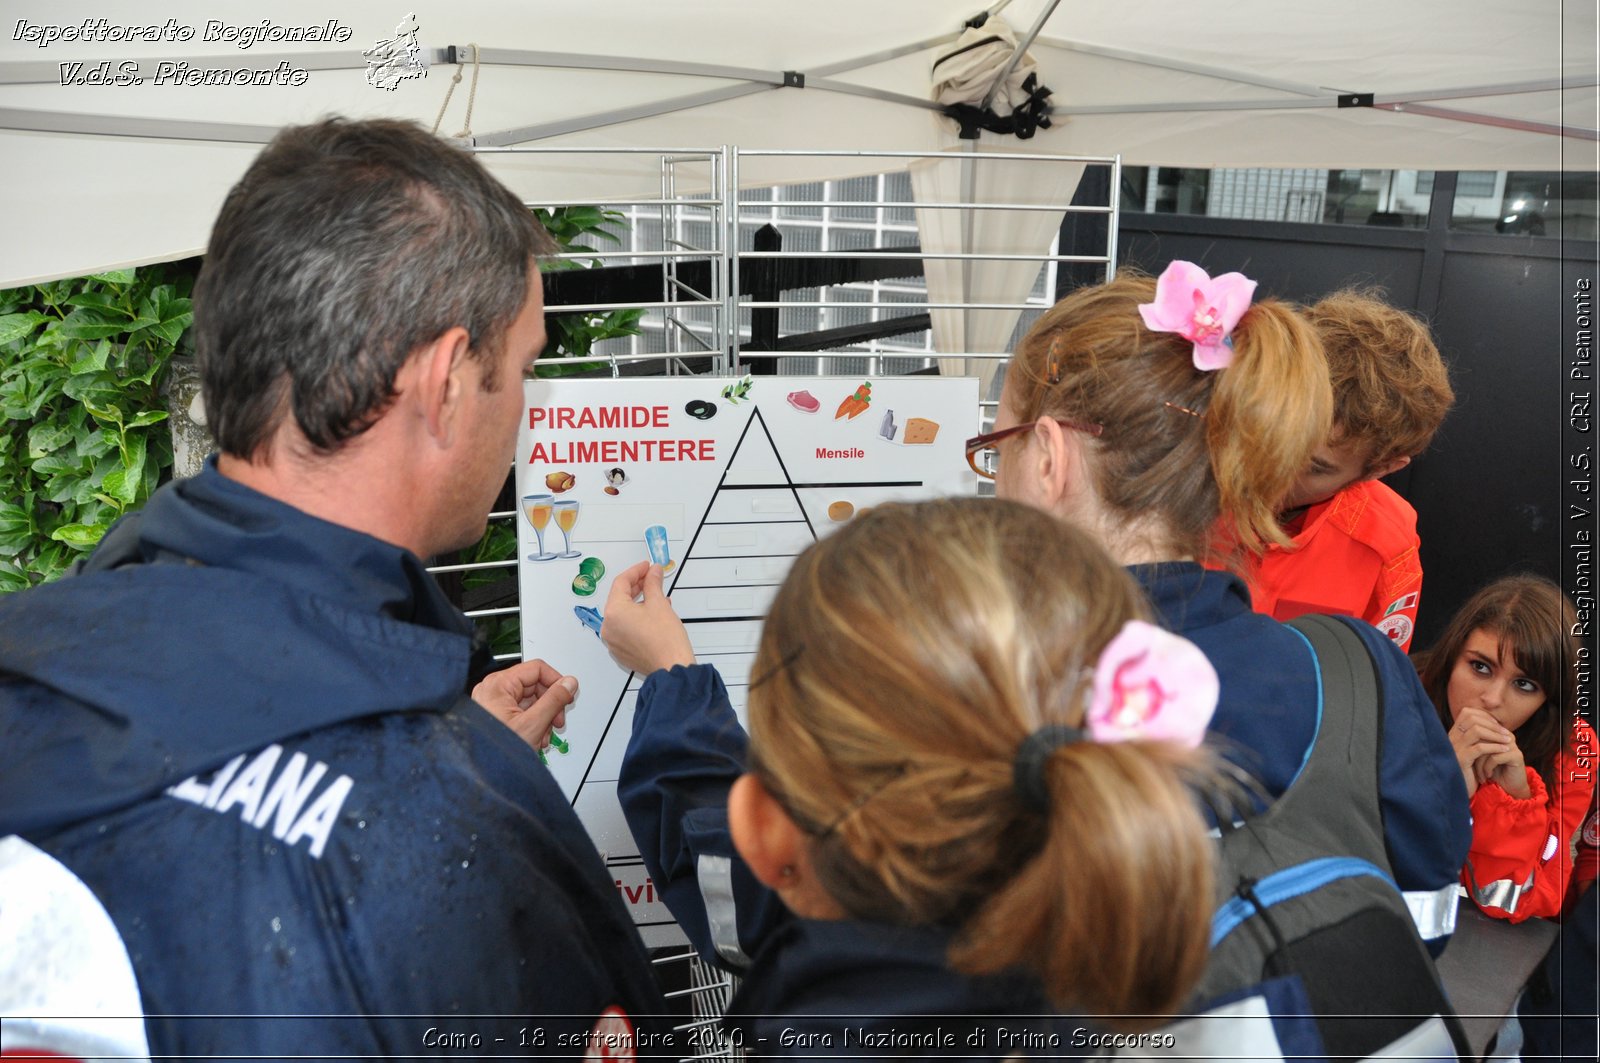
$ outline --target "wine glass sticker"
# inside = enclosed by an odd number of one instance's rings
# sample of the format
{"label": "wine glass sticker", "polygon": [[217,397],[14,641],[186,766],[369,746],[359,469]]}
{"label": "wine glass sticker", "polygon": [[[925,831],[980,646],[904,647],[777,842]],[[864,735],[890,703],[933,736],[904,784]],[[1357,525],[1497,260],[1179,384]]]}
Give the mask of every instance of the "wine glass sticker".
{"label": "wine glass sticker", "polygon": [[553,509],[554,497],[550,494],[534,494],[524,496],[522,500],[523,512],[534,531],[538,545],[538,552],[527,557],[531,561],[547,561],[556,558],[557,554],[546,550],[543,539],[544,532],[550,521]]}
{"label": "wine glass sticker", "polygon": [[571,533],[578,520],[581,506],[578,500],[554,500],[553,505],[554,518],[563,536],[565,547],[562,553],[554,555],[564,559],[580,557],[581,552],[571,546]]}

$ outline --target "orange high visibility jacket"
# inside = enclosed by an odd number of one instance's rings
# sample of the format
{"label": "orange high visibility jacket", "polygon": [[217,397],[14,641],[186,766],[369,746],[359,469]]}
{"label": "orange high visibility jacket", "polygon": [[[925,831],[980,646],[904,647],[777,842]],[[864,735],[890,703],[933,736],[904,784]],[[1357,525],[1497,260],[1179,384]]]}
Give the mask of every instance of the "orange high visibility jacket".
{"label": "orange high visibility jacket", "polygon": [[1534,916],[1551,917],[1560,913],[1574,872],[1574,841],[1581,843],[1580,829],[1595,791],[1595,733],[1581,721],[1574,721],[1573,751],[1558,753],[1556,760],[1556,792],[1551,793],[1533,768],[1525,768],[1530,795],[1527,799],[1514,798],[1493,781],[1479,786],[1470,803],[1474,831],[1471,849],[1460,880],[1475,903],[1486,914],[1518,923]]}
{"label": "orange high visibility jacket", "polygon": [[1350,484],[1332,498],[1308,509],[1294,538],[1294,550],[1270,545],[1266,554],[1250,563],[1247,573],[1254,609],[1283,622],[1308,613],[1356,616],[1373,625],[1403,649],[1408,651],[1415,626],[1422,579],[1415,511],[1402,497],[1380,482],[1369,480]]}

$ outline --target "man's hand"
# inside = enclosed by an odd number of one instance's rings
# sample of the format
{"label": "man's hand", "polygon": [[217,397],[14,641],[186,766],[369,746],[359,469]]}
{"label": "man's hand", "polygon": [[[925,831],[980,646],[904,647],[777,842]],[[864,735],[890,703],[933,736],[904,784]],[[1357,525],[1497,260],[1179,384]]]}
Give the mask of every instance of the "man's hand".
{"label": "man's hand", "polygon": [[541,750],[549,744],[552,730],[565,725],[566,710],[576,696],[578,685],[575,677],[562,675],[554,668],[537,658],[488,674],[472,691],[473,700],[514,731],[535,750]]}
{"label": "man's hand", "polygon": [[607,598],[601,637],[613,657],[620,665],[643,676],[677,665],[695,664],[695,658],[688,634],[664,593],[662,567],[648,562],[640,562],[617,575]]}

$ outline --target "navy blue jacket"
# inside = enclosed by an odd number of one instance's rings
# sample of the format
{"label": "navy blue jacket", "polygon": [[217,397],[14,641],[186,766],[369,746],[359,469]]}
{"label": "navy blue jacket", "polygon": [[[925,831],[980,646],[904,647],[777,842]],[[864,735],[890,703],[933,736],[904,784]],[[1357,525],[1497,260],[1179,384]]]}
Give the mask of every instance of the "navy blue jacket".
{"label": "navy blue jacket", "polygon": [[105,909],[131,963],[153,1055],[416,1055],[458,1047],[582,1058],[581,1039],[610,1008],[659,1035],[664,1008],[637,934],[569,804],[530,748],[465,696],[472,631],[411,553],[269,499],[208,468],[197,477],[163,487],[139,516],[116,527],[79,576],[0,600],[0,835],[18,834],[89,888]]}
{"label": "navy blue jacket", "polygon": [[[1237,577],[1184,562],[1131,566],[1163,625],[1193,641],[1211,660],[1220,678],[1220,702],[1210,727],[1212,739],[1274,797],[1284,793],[1303,765],[1315,731],[1320,680],[1309,643],[1295,630],[1251,609],[1247,588]],[[1406,892],[1424,937],[1437,954],[1454,920],[1429,926],[1429,916],[1455,912],[1455,885],[1472,839],[1465,786],[1454,753],[1411,663],[1397,647],[1369,625],[1345,618],[1360,633],[1376,666],[1383,701],[1379,775],[1385,844],[1397,885]]]}
{"label": "navy blue jacket", "polygon": [[696,665],[657,672],[646,679],[639,693],[632,732],[619,777],[619,794],[627,821],[657,889],[697,950],[710,961],[745,977],[729,1007],[727,1025],[736,1044],[761,1057],[827,1056],[986,1059],[1041,1053],[1060,1059],[1089,1054],[1109,1036],[1082,1021],[1056,1016],[1035,980],[1022,976],[973,978],[951,971],[944,959],[951,939],[946,929],[897,927],[873,923],[800,919],[790,914],[775,894],[757,881],[734,850],[727,820],[727,794],[744,768],[749,741],[730,705],[722,679],[712,666]]}

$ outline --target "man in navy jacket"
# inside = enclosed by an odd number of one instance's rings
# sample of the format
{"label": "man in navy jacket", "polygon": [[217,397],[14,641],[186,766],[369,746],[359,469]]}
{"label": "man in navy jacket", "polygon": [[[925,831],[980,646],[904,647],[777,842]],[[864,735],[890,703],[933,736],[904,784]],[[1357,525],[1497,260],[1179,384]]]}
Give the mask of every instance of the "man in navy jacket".
{"label": "man in navy jacket", "polygon": [[538,661],[490,677],[475,690],[500,720],[466,697],[473,630],[427,575],[420,559],[476,542],[512,460],[525,371],[545,343],[537,256],[554,248],[523,206],[470,157],[404,122],[330,122],[284,130],[231,191],[215,227],[196,294],[196,334],[207,412],[220,452],[198,477],[165,486],[140,514],[119,524],[74,578],[0,600],[0,949],[0,1049],[86,1056],[380,1056],[460,1051],[610,1058],[660,1050],[664,1009],[636,933],[568,803],[531,750],[572,698],[574,682]]}

